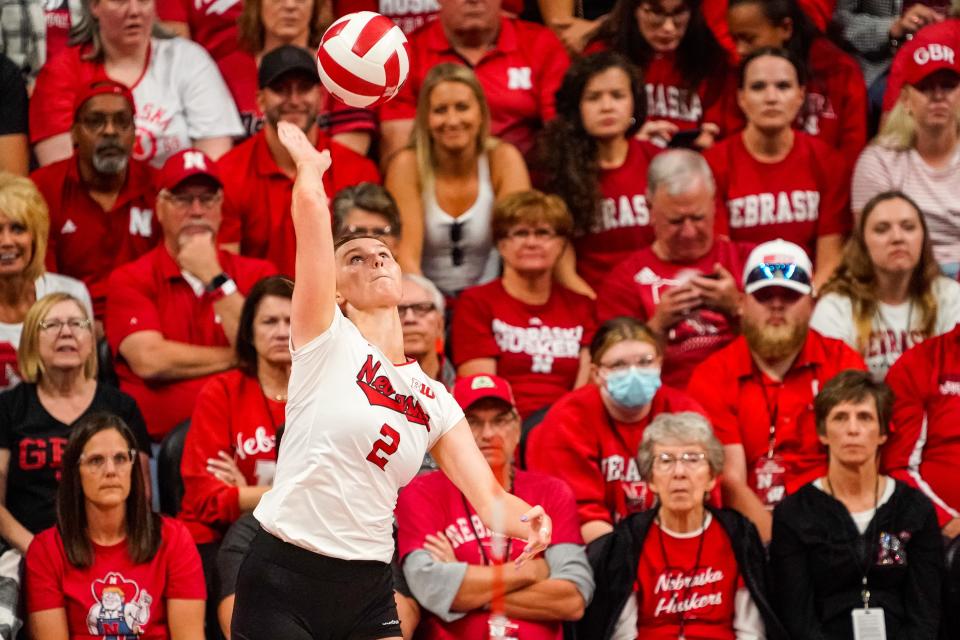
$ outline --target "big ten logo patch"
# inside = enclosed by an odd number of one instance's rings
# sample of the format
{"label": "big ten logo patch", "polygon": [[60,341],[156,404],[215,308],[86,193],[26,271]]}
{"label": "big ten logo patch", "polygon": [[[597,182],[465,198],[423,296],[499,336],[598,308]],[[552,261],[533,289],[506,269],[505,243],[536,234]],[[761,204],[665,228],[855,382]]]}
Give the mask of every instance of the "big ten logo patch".
{"label": "big ten logo patch", "polygon": [[530,67],[510,67],[507,69],[508,79],[508,89],[513,90],[528,90],[532,89],[532,71]]}
{"label": "big ten logo patch", "polygon": [[580,346],[583,335],[583,326],[578,326],[565,328],[544,326],[538,318],[532,318],[529,323],[533,326],[521,327],[514,326],[495,318],[492,324],[495,340],[500,350],[505,353],[522,354],[530,356],[532,360],[531,373],[551,373],[555,358],[578,358]]}

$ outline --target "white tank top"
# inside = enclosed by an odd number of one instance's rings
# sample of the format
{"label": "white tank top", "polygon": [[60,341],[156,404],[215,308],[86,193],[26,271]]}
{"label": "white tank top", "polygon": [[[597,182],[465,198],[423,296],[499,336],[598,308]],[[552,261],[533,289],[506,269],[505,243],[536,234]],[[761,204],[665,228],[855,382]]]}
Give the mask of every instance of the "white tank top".
{"label": "white tank top", "polygon": [[[454,217],[441,209],[436,199],[434,184],[431,179],[425,184],[422,196],[424,207],[424,243],[422,252],[421,267],[424,275],[446,294],[452,295],[467,287],[491,281],[499,275],[500,259],[493,243],[492,224],[492,213],[495,201],[487,154],[481,154],[478,159],[478,193],[476,199],[469,209],[460,216]],[[462,251],[463,259],[459,266],[454,265],[453,252],[455,244]],[[458,243],[452,242],[451,227],[460,226],[460,238]]]}

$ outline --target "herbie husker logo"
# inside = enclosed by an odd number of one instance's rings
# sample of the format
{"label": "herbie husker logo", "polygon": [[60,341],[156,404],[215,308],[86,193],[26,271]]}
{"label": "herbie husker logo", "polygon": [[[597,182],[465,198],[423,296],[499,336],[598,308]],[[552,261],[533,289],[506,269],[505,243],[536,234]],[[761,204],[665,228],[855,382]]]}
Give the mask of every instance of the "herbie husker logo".
{"label": "herbie husker logo", "polygon": [[368,355],[367,360],[357,374],[357,383],[366,396],[372,406],[380,406],[404,415],[408,421],[424,426],[430,432],[429,417],[416,400],[411,396],[400,394],[394,389],[390,380],[386,375],[377,375],[381,365],[380,361],[375,362],[372,355]]}

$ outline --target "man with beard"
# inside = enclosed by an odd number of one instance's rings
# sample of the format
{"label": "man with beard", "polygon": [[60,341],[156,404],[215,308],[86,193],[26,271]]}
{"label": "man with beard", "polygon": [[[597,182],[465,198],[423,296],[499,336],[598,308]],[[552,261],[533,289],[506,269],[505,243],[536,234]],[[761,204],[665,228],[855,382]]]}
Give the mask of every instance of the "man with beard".
{"label": "man with beard", "polygon": [[216,238],[221,222],[222,184],[213,161],[199,150],[189,149],[168,158],[158,179],[157,214],[163,242],[140,258],[113,271],[108,281],[106,312],[106,331],[122,390],[134,397],[146,420],[148,432],[153,440],[160,442],[169,430],[191,416],[196,397],[209,376],[235,366],[234,344],[245,294],[262,278],[277,273],[269,262],[238,256],[217,247]]}
{"label": "man with beard", "polygon": [[687,390],[705,408],[717,436],[725,447],[725,462],[721,479],[724,503],[753,520],[765,542],[771,537],[771,511],[785,496],[827,472],[827,454],[817,435],[813,403],[814,397],[833,376],[846,369],[867,369],[861,357],[843,342],[825,337],[808,328],[813,307],[811,262],[804,250],[795,244],[779,239],[758,245],[748,257],[743,275],[744,296],[741,326],[744,334],[694,368]]}
{"label": "man with beard", "polygon": [[265,117],[265,124],[262,130],[230,151],[217,163],[225,185],[224,226],[220,239],[225,242],[239,241],[241,255],[269,259],[285,275],[294,276],[295,236],[290,212],[295,163],[278,139],[277,124],[282,120],[299,126],[318,150],[330,149],[332,164],[323,177],[326,194],[331,198],[342,188],[366,181],[380,183],[379,174],[373,162],[329,138],[318,128],[317,119],[322,97],[316,61],[305,49],[286,44],[266,54],[261,61],[258,76],[258,104]]}
{"label": "man with beard", "polygon": [[155,205],[154,170],[147,164],[131,158],[135,140],[134,114],[135,108],[132,94],[126,86],[109,80],[93,82],[76,100],[71,134],[75,151],[74,156],[38,169],[30,176],[49,205],[50,227],[46,263],[48,270],[82,280],[90,290],[96,317],[101,321],[105,310],[106,280],[113,269],[137,258],[155,246],[160,238],[159,226],[154,215]]}

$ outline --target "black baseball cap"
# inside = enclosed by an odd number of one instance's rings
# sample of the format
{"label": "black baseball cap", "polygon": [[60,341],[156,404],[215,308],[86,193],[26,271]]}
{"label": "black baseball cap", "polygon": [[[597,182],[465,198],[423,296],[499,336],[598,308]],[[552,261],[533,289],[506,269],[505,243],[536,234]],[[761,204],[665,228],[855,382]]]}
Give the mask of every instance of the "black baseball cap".
{"label": "black baseball cap", "polygon": [[272,84],[283,75],[292,72],[299,72],[309,77],[316,82],[321,82],[317,68],[317,63],[313,57],[306,49],[293,45],[284,45],[271,51],[264,56],[261,61],[258,74],[258,87],[262,89]]}

